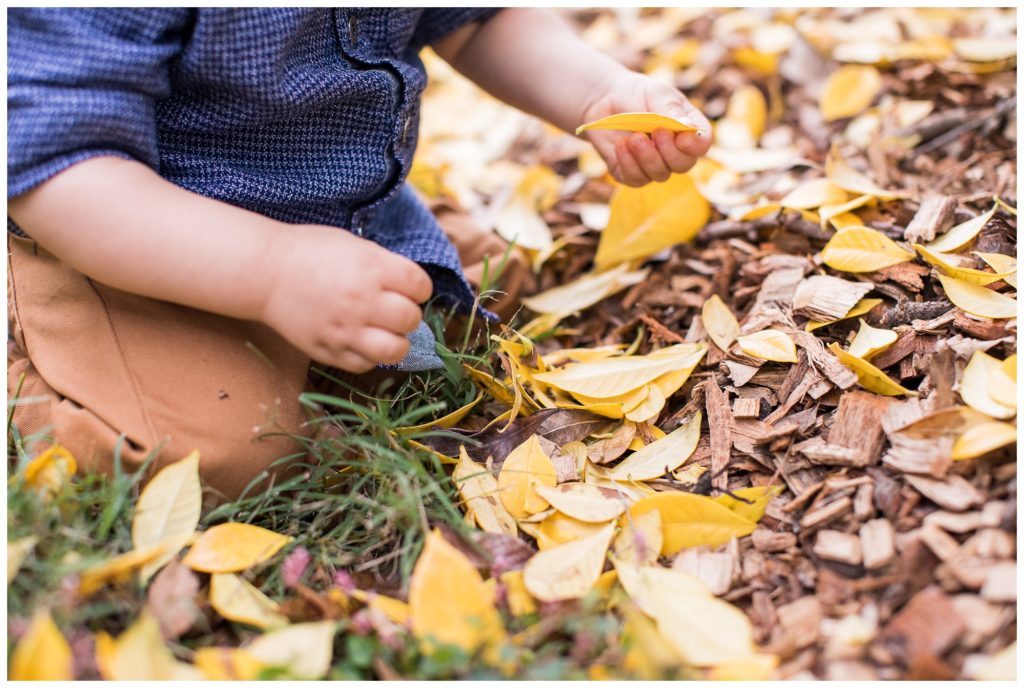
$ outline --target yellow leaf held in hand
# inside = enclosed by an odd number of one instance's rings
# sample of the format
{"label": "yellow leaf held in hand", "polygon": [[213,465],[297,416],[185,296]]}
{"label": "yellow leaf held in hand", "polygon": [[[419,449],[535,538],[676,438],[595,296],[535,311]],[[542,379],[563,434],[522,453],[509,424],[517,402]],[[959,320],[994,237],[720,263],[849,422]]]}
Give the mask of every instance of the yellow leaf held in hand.
{"label": "yellow leaf held in hand", "polygon": [[979,257],[996,272],[1006,274],[1005,281],[1010,285],[1017,289],[1017,260],[1013,257],[997,253],[992,253],[972,252]]}
{"label": "yellow leaf held in hand", "polygon": [[992,421],[975,425],[964,432],[955,440],[952,450],[951,459],[956,460],[965,460],[979,457],[1016,442],[1017,438],[1016,428],[1013,424],[996,421]]}
{"label": "yellow leaf held in hand", "polygon": [[992,218],[999,207],[995,203],[989,211],[955,226],[924,246],[931,251],[941,253],[948,253],[956,250],[971,242]]}
{"label": "yellow leaf held in hand", "polygon": [[628,457],[608,473],[607,477],[614,480],[653,480],[675,470],[689,459],[693,453],[699,440],[702,415],[698,410],[691,419],[665,437],[646,446]]}
{"label": "yellow leaf held in hand", "polygon": [[629,509],[629,516],[635,519],[655,509],[661,513],[664,540],[662,555],[672,555],[684,548],[705,545],[713,547],[724,544],[734,537],[742,537],[751,533],[756,527],[755,523],[737,514],[706,496],[682,492],[661,492],[638,501]]}
{"label": "yellow leaf held in hand", "polygon": [[427,538],[424,549],[416,563],[409,585],[409,601],[413,634],[428,648],[434,648],[433,643],[454,645],[471,654],[483,646],[491,646],[505,637],[505,631],[488,589],[476,567],[458,550],[446,541],[436,528]]}
{"label": "yellow leaf held in hand", "polygon": [[248,645],[242,648],[250,657],[265,666],[285,669],[289,677],[301,680],[321,680],[329,671],[333,655],[333,642],[337,629],[337,624],[333,621],[320,621],[295,624],[261,635]]}
{"label": "yellow leaf held in hand", "polygon": [[837,270],[854,273],[874,272],[886,267],[913,260],[915,255],[904,250],[892,240],[875,230],[865,227],[852,227],[843,230],[832,237],[822,250],[822,259],[825,264]]}
{"label": "yellow leaf held in hand", "polygon": [[755,358],[778,362],[797,362],[798,359],[794,342],[788,335],[778,330],[768,329],[748,335],[742,335],[737,338],[737,344],[744,353]]}
{"label": "yellow leaf held in hand", "polygon": [[933,252],[919,244],[914,244],[914,248],[921,254],[925,261],[937,267],[946,274],[957,279],[976,285],[987,285],[1010,276],[1013,273],[992,273],[976,269],[960,267],[954,263],[952,257],[945,254]]}
{"label": "yellow leaf held in hand", "polygon": [[7,583],[9,584],[15,577],[28,555],[34,548],[38,541],[38,538],[34,536],[28,536],[12,541],[8,541],[7,546]]}
{"label": "yellow leaf held in hand", "polygon": [[192,570],[209,573],[228,573],[242,571],[265,561],[272,557],[292,539],[257,526],[241,523],[223,523],[215,526],[203,532],[184,558],[182,562]]}
{"label": "yellow leaf held in hand", "polygon": [[991,394],[993,376],[999,372],[1002,362],[982,351],[975,351],[970,360],[964,369],[957,390],[964,402],[972,408],[996,419],[1007,419],[1013,417],[1016,413],[1016,406],[1008,406],[997,401]]}
{"label": "yellow leaf held in hand", "polygon": [[287,625],[288,621],[287,617],[280,613],[276,604],[259,590],[235,574],[229,573],[216,573],[211,576],[209,597],[210,603],[214,610],[227,620],[248,624],[263,629],[267,629]]}
{"label": "yellow leaf held in hand", "polygon": [[773,497],[781,493],[783,488],[780,484],[772,486],[754,486],[733,491],[733,495],[747,500],[752,503],[741,501],[728,494],[717,495],[714,500],[739,515],[755,523],[759,522],[763,516],[768,504]]}
{"label": "yellow leaf held in hand", "polygon": [[553,487],[537,486],[537,491],[550,505],[563,514],[580,521],[592,523],[604,523],[617,517],[626,509],[625,500],[612,490],[582,483],[564,483]]}
{"label": "yellow leaf held in hand", "polygon": [[24,470],[24,479],[27,486],[35,489],[47,496],[51,496],[57,493],[70,479],[77,471],[77,463],[70,451],[60,445],[54,444],[34,458],[27,464]]}
{"label": "yellow leaf held in hand", "polygon": [[691,122],[685,122],[663,115],[651,112],[626,112],[616,114],[579,126],[574,133],[578,135],[586,131],[597,130],[611,130],[637,132],[649,134],[660,128],[675,132],[693,132],[699,129]]}
{"label": "yellow leaf held in hand", "polygon": [[867,360],[886,350],[897,341],[898,335],[895,331],[876,328],[870,326],[864,320],[860,319],[860,327],[854,339],[848,349],[848,354]]}
{"label": "yellow leaf held in hand", "polygon": [[576,541],[602,531],[607,522],[596,523],[581,521],[556,511],[549,515],[540,523],[535,538],[539,549],[543,551],[566,543]]}
{"label": "yellow leaf held in hand", "polygon": [[662,250],[693,239],[710,218],[710,206],[698,190],[692,177],[687,174],[673,174],[667,181],[650,183],[640,188],[621,186],[616,189],[610,202],[611,213],[608,225],[601,235],[595,260],[595,268],[600,272],[622,262],[648,258]]}
{"label": "yellow leaf held in hand", "polygon": [[200,457],[198,451],[194,451],[186,457],[161,469],[149,482],[143,490],[136,505],[132,523],[132,543],[137,550],[161,544],[165,546],[164,552],[142,567],[139,575],[144,581],[175,557],[195,532],[200,518],[202,495],[198,469]]}
{"label": "yellow leaf held in hand", "polygon": [[820,98],[820,107],[824,120],[828,122],[857,115],[868,107],[878,94],[882,86],[882,78],[877,69],[866,65],[846,65],[831,74],[826,80]]}
{"label": "yellow leaf held in hand", "polygon": [[139,618],[115,640],[104,634],[97,637],[96,648],[97,665],[103,678],[107,680],[126,681],[199,680],[202,676],[200,671],[192,666],[178,661],[165,645],[157,622],[147,609],[143,611]]}
{"label": "yellow leaf held in hand", "polygon": [[988,288],[959,280],[939,273],[938,278],[948,299],[955,305],[970,314],[991,319],[1008,319],[1017,317],[1017,300]]}
{"label": "yellow leaf held in hand", "polygon": [[515,520],[507,510],[500,499],[498,482],[487,468],[472,461],[464,447],[460,446],[460,459],[453,473],[453,479],[467,510],[473,517],[479,527],[485,532],[515,536],[517,532]]}
{"label": "yellow leaf held in hand", "polygon": [[74,679],[72,650],[47,610],[37,610],[34,614],[30,626],[17,643],[10,658],[9,679],[13,681],[69,681]]}
{"label": "yellow leaf held in hand", "polygon": [[788,193],[780,202],[781,207],[800,210],[809,210],[818,208],[822,206],[838,205],[846,203],[848,199],[847,193],[833,182],[825,178],[805,182]]}
{"label": "yellow leaf held in hand", "polygon": [[600,576],[615,528],[613,523],[592,535],[536,553],[526,564],[523,571],[525,584],[531,595],[538,600],[548,602],[581,598],[592,589]]}
{"label": "yellow leaf held in hand", "polygon": [[839,319],[821,322],[817,321],[809,321],[804,329],[809,332],[844,320],[866,314],[876,306],[882,303],[883,299],[871,298],[863,298],[857,302],[851,310],[846,315]]}
{"label": "yellow leaf held in hand", "polygon": [[838,343],[832,343],[827,347],[839,358],[840,362],[856,374],[860,385],[867,390],[886,396],[911,395],[916,395],[916,393],[903,387],[894,381],[879,369],[870,363],[841,349]]}
{"label": "yellow leaf held in hand", "polygon": [[548,507],[547,501],[536,492],[536,487],[542,485],[554,487],[557,483],[556,471],[551,461],[542,448],[535,434],[508,455],[502,465],[497,481],[501,501],[508,513],[518,519],[541,511]]}
{"label": "yellow leaf held in hand", "polygon": [[730,345],[735,341],[739,334],[739,326],[736,317],[716,293],[710,297],[702,306],[701,319],[704,327],[712,341],[723,351],[727,351]]}

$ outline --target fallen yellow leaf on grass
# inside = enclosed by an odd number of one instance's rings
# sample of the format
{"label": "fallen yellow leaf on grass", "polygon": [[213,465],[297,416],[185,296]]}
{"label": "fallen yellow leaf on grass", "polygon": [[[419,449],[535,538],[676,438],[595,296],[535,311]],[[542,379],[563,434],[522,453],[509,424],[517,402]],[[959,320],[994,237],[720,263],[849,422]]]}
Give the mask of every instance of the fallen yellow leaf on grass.
{"label": "fallen yellow leaf on grass", "polygon": [[483,399],[483,395],[479,394],[472,401],[436,420],[414,426],[399,428],[396,430],[399,435],[405,435],[428,430],[435,428],[452,428],[469,414],[479,403]]}
{"label": "fallen yellow leaf on grass", "polygon": [[34,536],[28,536],[12,541],[8,541],[7,546],[7,583],[9,584],[16,576],[28,554],[33,550],[39,539]]}
{"label": "fallen yellow leaf on grass", "polygon": [[794,341],[786,334],[778,330],[768,329],[748,335],[742,335],[737,338],[737,344],[744,353],[755,358],[778,362],[798,362]]}
{"label": "fallen yellow leaf on grass", "polygon": [[965,460],[979,457],[1016,442],[1017,438],[1016,428],[1013,424],[996,421],[992,421],[975,425],[964,432],[955,440],[952,450],[951,459],[956,460]]}
{"label": "fallen yellow leaf on grass", "polygon": [[691,419],[665,437],[650,444],[629,456],[608,473],[607,477],[614,480],[652,480],[662,476],[667,472],[672,472],[684,463],[693,453],[699,440],[702,415],[698,410]]}
{"label": "fallen yellow leaf on grass", "polygon": [[333,655],[333,642],[337,629],[337,624],[332,621],[320,621],[295,624],[261,635],[248,645],[242,648],[250,657],[265,666],[278,668],[286,670],[289,677],[302,680],[315,680],[323,678],[329,671]]}
{"label": "fallen yellow leaf on grass", "polygon": [[882,80],[880,73],[874,67],[865,65],[846,65],[829,75],[823,87],[820,99],[820,107],[824,120],[828,122],[857,115],[869,106],[881,90]]}
{"label": "fallen yellow leaf on grass", "polygon": [[701,320],[705,329],[712,340],[721,350],[726,351],[739,335],[739,325],[735,315],[716,293],[706,301],[702,307]]}
{"label": "fallen yellow leaf on grass", "polygon": [[487,468],[472,461],[464,447],[460,447],[460,459],[453,473],[453,479],[468,512],[483,531],[498,534],[516,535],[517,529],[515,520],[505,507],[499,496],[499,486],[497,481]]}
{"label": "fallen yellow leaf on grass", "polygon": [[73,668],[73,658],[71,648],[47,610],[39,609],[34,613],[31,623],[26,631],[16,644],[10,658],[9,679],[13,681],[69,681],[74,679]]}
{"label": "fallen yellow leaf on grass", "polygon": [[629,509],[629,516],[635,519],[655,509],[660,511],[664,538],[662,554],[670,556],[684,548],[705,545],[713,547],[724,544],[734,537],[742,537],[751,533],[756,527],[755,523],[737,514],[706,496],[683,492],[661,492],[639,500]]}
{"label": "fallen yellow leaf on grass", "polygon": [[409,603],[413,633],[430,652],[435,647],[434,643],[454,645],[471,654],[483,646],[491,646],[505,638],[505,630],[484,581],[474,565],[458,550],[447,542],[438,530],[434,530],[427,538],[424,549],[416,563],[409,585]]}
{"label": "fallen yellow leaf on grass", "polygon": [[1013,417],[1016,413],[1015,405],[1005,405],[991,396],[993,378],[999,375],[1006,375],[1001,369],[1002,362],[986,353],[981,351],[975,351],[962,373],[957,390],[964,402],[972,408],[996,419],[1007,419]]}
{"label": "fallen yellow leaf on grass", "polygon": [[553,487],[539,486],[535,490],[556,510],[572,518],[588,523],[603,523],[618,517],[625,509],[624,499],[613,490],[582,483],[564,483]]}
{"label": "fallen yellow leaf on grass", "polygon": [[891,379],[882,371],[870,363],[841,349],[838,343],[832,343],[827,347],[839,358],[840,362],[856,374],[859,384],[864,388],[875,393],[887,396],[910,395],[916,395],[916,393],[903,387]]}
{"label": "fallen yellow leaf on grass", "polygon": [[595,534],[539,552],[528,560],[523,571],[525,584],[532,597],[542,601],[551,602],[583,597],[593,588],[600,575],[615,528],[613,524],[609,524]]}
{"label": "fallen yellow leaf on grass", "polygon": [[750,621],[743,612],[731,604],[710,596],[674,592],[664,596],[657,606],[653,615],[661,634],[682,656],[688,665],[700,667],[707,667],[748,657],[754,653],[753,633]]}
{"label": "fallen yellow leaf on grass", "polygon": [[611,198],[609,224],[602,233],[595,258],[595,268],[600,272],[622,262],[647,258],[662,250],[693,239],[710,218],[710,206],[698,190],[692,177],[687,174],[673,174],[667,181],[651,183],[639,188],[619,186]]}
{"label": "fallen yellow leaf on grass", "polygon": [[350,593],[352,598],[364,604],[371,609],[375,610],[394,623],[400,626],[408,626],[410,618],[409,607],[407,603],[400,600],[373,592],[355,590]]}
{"label": "fallen yellow leaf on grass", "polygon": [[623,562],[637,566],[653,565],[658,561],[663,544],[663,537],[660,510],[653,510],[636,518],[627,519],[613,542],[613,550],[617,559]]}
{"label": "fallen yellow leaf on grass", "polygon": [[871,327],[861,318],[859,329],[848,349],[848,354],[867,360],[890,348],[899,338],[895,331]]}
{"label": "fallen yellow leaf on grass", "polygon": [[202,495],[198,470],[200,457],[198,451],[194,451],[186,457],[161,469],[150,481],[143,490],[136,505],[132,523],[132,543],[137,550],[161,544],[165,549],[161,554],[145,564],[140,570],[140,578],[144,581],[170,561],[187,543],[196,530],[200,518]]}
{"label": "fallen yellow leaf on grass", "polygon": [[866,314],[876,306],[882,303],[882,299],[872,298],[863,298],[857,302],[851,310],[841,318],[827,321],[811,321],[807,323],[805,330],[810,332],[823,327],[851,318]]}
{"label": "fallen yellow leaf on grass", "polygon": [[954,251],[964,246],[974,239],[984,226],[991,220],[999,206],[995,204],[989,211],[955,226],[925,245],[927,249],[935,252],[946,253]]}
{"label": "fallen yellow leaf on grass", "polygon": [[257,526],[241,523],[223,523],[215,526],[203,532],[184,558],[183,563],[194,570],[209,573],[226,573],[242,571],[265,561],[273,556],[293,539]]}
{"label": "fallen yellow leaf on grass", "polygon": [[903,249],[893,241],[878,231],[865,227],[850,227],[839,232],[828,241],[821,253],[823,262],[834,269],[846,272],[856,273],[873,272],[886,267],[913,260],[915,255]]}
{"label": "fallen yellow leaf on grass", "polygon": [[165,645],[157,620],[145,609],[137,620],[115,640],[101,631],[96,638],[96,663],[102,677],[107,680],[157,681],[168,680],[198,680],[202,678],[201,672],[193,666],[178,661]]}
{"label": "fallen yellow leaf on grass", "polygon": [[612,115],[582,125],[577,128],[575,133],[578,135],[586,131],[597,130],[614,130],[647,133],[651,133],[660,128],[675,132],[690,132],[697,131],[698,127],[688,122],[684,122],[661,114],[650,112],[626,112]]}
{"label": "fallen yellow leaf on grass", "polygon": [[581,539],[602,531],[608,521],[595,523],[578,520],[555,510],[540,523],[535,536],[539,550],[544,550]]}
{"label": "fallen yellow leaf on grass", "polygon": [[921,255],[925,261],[937,267],[951,277],[976,285],[986,285],[1011,276],[1012,273],[992,273],[970,268],[962,268],[955,264],[949,255],[930,251],[927,247],[914,243],[914,247]]}
{"label": "fallen yellow leaf on grass", "polygon": [[195,652],[194,665],[206,680],[241,681],[255,681],[266,667],[244,650],[239,648],[223,647],[202,647]]}
{"label": "fallen yellow leaf on grass", "polygon": [[25,466],[24,475],[25,484],[29,487],[37,490],[47,498],[57,493],[70,479],[77,471],[77,463],[73,455],[65,448],[58,444],[54,444],[34,458]]}
{"label": "fallen yellow leaf on grass", "polygon": [[1017,301],[1003,294],[990,289],[963,281],[946,275],[938,274],[938,278],[948,299],[955,305],[970,314],[993,319],[1008,319],[1017,317]]}
{"label": "fallen yellow leaf on grass", "polygon": [[165,550],[165,545],[159,544],[146,548],[133,550],[119,555],[91,567],[81,573],[79,581],[79,593],[84,596],[91,595],[105,585],[109,583],[125,582],[143,566],[161,556]]}
{"label": "fallen yellow leaf on grass", "polygon": [[229,573],[216,573],[211,576],[209,598],[212,608],[225,619],[254,626],[258,628],[265,629],[288,625],[288,618],[280,613],[276,604],[259,590],[235,574]]}
{"label": "fallen yellow leaf on grass", "polygon": [[547,501],[537,493],[536,488],[541,485],[553,486],[558,484],[555,469],[550,459],[542,448],[535,434],[509,454],[503,463],[497,479],[497,483],[501,502],[509,514],[516,518],[521,518],[541,511],[548,507]]}

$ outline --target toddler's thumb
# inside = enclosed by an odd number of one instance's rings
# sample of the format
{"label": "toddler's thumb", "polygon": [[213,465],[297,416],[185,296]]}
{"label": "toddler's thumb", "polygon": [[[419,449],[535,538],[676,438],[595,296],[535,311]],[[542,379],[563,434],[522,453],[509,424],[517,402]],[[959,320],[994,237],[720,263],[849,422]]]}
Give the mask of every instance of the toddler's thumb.
{"label": "toddler's thumb", "polygon": [[[664,86],[656,91],[649,99],[652,111],[669,116],[685,124],[695,127],[697,131],[693,133],[698,139],[691,145],[685,146],[686,152],[696,155],[702,155],[710,145],[711,127],[709,122],[702,112],[691,104],[684,94],[673,88]],[[689,150],[695,146],[700,149]]]}

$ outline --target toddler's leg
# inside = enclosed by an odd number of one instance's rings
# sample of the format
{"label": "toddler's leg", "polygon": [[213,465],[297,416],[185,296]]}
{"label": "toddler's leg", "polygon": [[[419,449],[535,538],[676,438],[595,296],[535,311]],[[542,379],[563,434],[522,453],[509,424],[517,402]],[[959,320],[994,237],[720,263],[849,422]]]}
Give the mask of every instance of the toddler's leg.
{"label": "toddler's leg", "polygon": [[53,439],[69,448],[84,468],[111,471],[114,446],[121,433],[127,437],[120,451],[127,470],[134,470],[154,450],[159,448],[156,469],[199,448],[204,481],[229,497],[237,496],[252,479],[282,457],[302,455],[301,445],[285,435],[259,437],[267,433],[313,434],[311,427],[302,427],[307,415],[295,400],[306,384],[309,360],[269,328],[115,290],[94,282],[66,265],[33,242],[9,236],[9,316],[15,341],[8,372],[9,398],[25,375],[20,398],[43,396],[47,401],[17,407],[13,419],[23,436],[48,430]]}

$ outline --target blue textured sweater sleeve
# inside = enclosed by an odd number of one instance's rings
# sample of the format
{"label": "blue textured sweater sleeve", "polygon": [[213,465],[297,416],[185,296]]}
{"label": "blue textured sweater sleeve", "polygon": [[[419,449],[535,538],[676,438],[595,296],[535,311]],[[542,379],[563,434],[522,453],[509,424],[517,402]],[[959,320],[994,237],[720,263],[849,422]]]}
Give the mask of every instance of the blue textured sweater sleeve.
{"label": "blue textured sweater sleeve", "polygon": [[77,162],[104,154],[136,159],[158,170],[159,164],[155,110],[155,102],[169,93],[169,62],[180,52],[183,33],[190,21],[191,9],[108,9],[12,8],[8,10],[8,198],[22,194]]}

